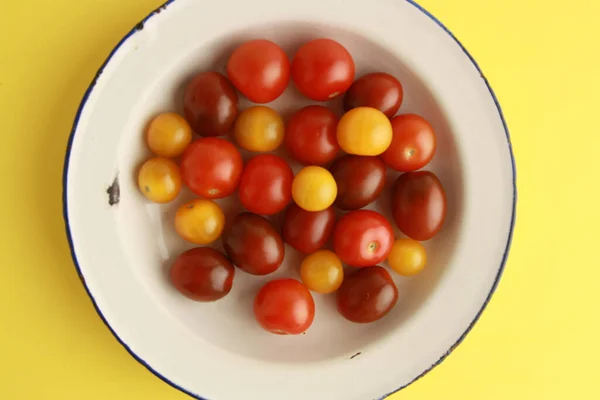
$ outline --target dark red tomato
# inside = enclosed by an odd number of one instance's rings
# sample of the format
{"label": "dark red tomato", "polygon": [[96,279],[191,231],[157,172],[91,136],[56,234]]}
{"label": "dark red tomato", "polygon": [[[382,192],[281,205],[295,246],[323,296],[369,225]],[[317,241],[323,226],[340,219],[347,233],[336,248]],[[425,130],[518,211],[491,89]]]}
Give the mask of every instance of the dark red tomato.
{"label": "dark red tomato", "polygon": [[181,254],[172,265],[170,271],[170,278],[177,290],[187,297],[193,300],[203,302],[209,302],[218,300],[227,295],[231,290],[235,273],[235,269],[229,260],[221,253],[213,249],[204,247],[189,250]]}
{"label": "dark red tomato", "polygon": [[386,180],[386,166],[378,157],[347,155],[336,161],[330,170],[336,181],[338,189],[338,193],[335,205],[342,210],[356,210],[366,206],[378,198],[384,188]]}
{"label": "dark red tomato", "polygon": [[400,108],[403,100],[403,88],[400,82],[390,74],[378,72],[368,74],[355,81],[345,95],[343,104],[345,112],[354,108],[361,107],[370,107],[378,109],[385,114],[388,118],[392,118]]}
{"label": "dark red tomato", "polygon": [[382,262],[386,259],[392,248],[394,241],[394,236],[391,224],[380,214],[374,211],[366,210],[350,211],[339,220],[334,230],[333,239],[333,243],[335,252],[345,264],[355,267],[370,267]]}
{"label": "dark red tomato", "polygon": [[379,265],[374,267],[362,269],[347,277],[337,292],[337,307],[339,312],[347,319],[352,322],[359,323],[370,323],[378,320],[384,317],[393,308],[397,301],[398,297],[398,290],[387,270]]}
{"label": "dark red tomato", "polygon": [[240,199],[244,207],[253,213],[265,215],[272,215],[283,211],[290,202],[292,198],[292,184],[294,176],[293,172],[287,163],[280,157],[270,154],[262,154],[252,158],[246,165],[240,181],[239,190]]}
{"label": "dark red tomato", "polygon": [[292,78],[300,92],[312,100],[321,101],[326,101],[344,93],[352,84],[355,74],[355,65],[351,55],[344,46],[334,40],[321,38],[310,41],[299,48],[292,61]]}
{"label": "dark red tomato", "polygon": [[238,96],[235,89],[226,77],[216,72],[206,72],[195,76],[189,84],[184,95],[184,113],[192,128],[199,134],[203,136],[219,136],[227,134],[233,125],[238,113]]}
{"label": "dark red tomato", "polygon": [[311,325],[314,319],[315,309],[315,303],[309,291],[303,284],[296,280],[292,279],[281,279],[269,282],[263,286],[256,296],[254,303],[254,310],[255,318],[266,331],[277,334],[284,335],[296,335],[304,333]]}
{"label": "dark red tomato", "polygon": [[428,240],[437,234],[442,227],[446,216],[447,200],[444,189],[440,181],[434,173],[427,171],[419,171],[402,174],[397,180],[394,189],[392,204],[393,216],[398,227],[405,235],[415,240],[422,241]]}
{"label": "dark red tomato", "polygon": [[236,266],[248,273],[255,275],[267,275],[277,270],[283,261],[285,252],[284,243],[280,235],[270,221],[258,215],[246,212],[236,216],[233,222],[225,231],[223,235],[223,242],[225,250],[229,257]]}
{"label": "dark red tomato", "polygon": [[257,103],[267,103],[276,99],[285,91],[290,79],[290,64],[286,54],[278,45],[268,40],[258,39],[245,42],[235,50],[229,59],[227,66],[227,73],[234,86],[251,101]]}
{"label": "dark red tomato", "polygon": [[397,116],[391,120],[393,132],[392,142],[388,149],[380,156],[389,167],[402,172],[408,172],[420,169],[427,165],[432,159],[436,150],[436,137],[432,126],[424,119],[418,115],[410,114]]}
{"label": "dark red tomato", "polygon": [[199,196],[210,199],[224,198],[232,194],[239,183],[243,168],[243,160],[241,154],[233,144],[221,138],[201,138],[192,143],[183,154],[180,166],[183,180],[192,191]]}
{"label": "dark red tomato", "polygon": [[286,128],[285,143],[286,148],[289,154],[298,161],[306,165],[315,165],[322,166],[334,160],[340,149],[337,140],[336,131],[338,122],[338,118],[332,111],[325,107],[317,105],[311,105],[298,110],[289,120]]}
{"label": "dark red tomato", "polygon": [[324,247],[331,236],[335,225],[336,217],[334,209],[331,207],[325,210],[317,212],[306,211],[294,203],[287,209],[283,224],[283,240],[302,254],[311,254]]}

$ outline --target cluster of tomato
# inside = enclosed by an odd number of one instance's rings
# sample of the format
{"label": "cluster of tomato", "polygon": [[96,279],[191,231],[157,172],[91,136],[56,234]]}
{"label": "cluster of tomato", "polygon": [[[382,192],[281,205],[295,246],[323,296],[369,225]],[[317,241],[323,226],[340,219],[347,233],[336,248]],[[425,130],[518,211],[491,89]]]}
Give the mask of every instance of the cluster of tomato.
{"label": "cluster of tomato", "polygon": [[[160,203],[172,201],[178,194],[183,181],[199,198],[180,206],[175,216],[175,229],[182,238],[197,245],[209,245],[221,237],[227,256],[209,247],[198,247],[181,254],[171,267],[171,281],[181,293],[195,301],[216,301],[231,291],[236,266],[249,274],[266,275],[276,271],[283,262],[286,243],[307,256],[299,267],[302,283],[293,279],[278,279],[265,284],[255,298],[254,309],[256,320],[267,330],[274,333],[299,334],[308,329],[314,319],[315,305],[310,291],[326,294],[336,292],[339,313],[352,322],[372,323],[387,314],[397,301],[398,291],[388,271],[379,264],[387,260],[391,269],[407,277],[423,270],[427,257],[421,241],[428,240],[440,230],[446,215],[446,197],[441,183],[433,173],[419,170],[431,161],[436,149],[436,139],[431,124],[414,114],[395,116],[403,100],[403,87],[397,79],[387,73],[371,73],[355,81],[355,64],[349,52],[338,42],[328,39],[316,39],[301,46],[290,63],[284,51],[272,41],[255,40],[244,43],[233,52],[227,64],[227,77],[217,72],[204,72],[193,78],[185,93],[184,117],[174,113],[160,114],[152,120],[146,133],[147,145],[158,156],[145,162],[139,173],[139,188],[148,199]],[[298,110],[285,124],[278,112],[266,106],[256,105],[238,113],[238,91],[252,101],[259,104],[273,101],[283,93],[291,79],[302,94],[315,101],[324,101],[343,95],[344,114],[341,118],[323,105],[311,105]],[[404,173],[397,179],[392,196],[393,217],[398,227],[407,237],[396,240],[391,223],[378,212],[362,209],[378,198],[384,189],[387,167]],[[224,212],[214,200],[236,193],[247,211],[236,216],[226,225]],[[295,175],[286,160],[272,153],[283,144],[289,156],[305,166]],[[244,164],[241,153],[232,142],[218,137],[232,132],[237,146],[251,152],[260,152]],[[285,211],[281,232],[266,217]],[[345,278],[343,264],[357,269]],[[337,222],[334,207],[347,212]],[[332,237],[333,251],[323,249]],[[203,137],[192,142],[193,130]],[[341,149],[347,154],[338,158]],[[171,160],[180,156],[179,164]]]}

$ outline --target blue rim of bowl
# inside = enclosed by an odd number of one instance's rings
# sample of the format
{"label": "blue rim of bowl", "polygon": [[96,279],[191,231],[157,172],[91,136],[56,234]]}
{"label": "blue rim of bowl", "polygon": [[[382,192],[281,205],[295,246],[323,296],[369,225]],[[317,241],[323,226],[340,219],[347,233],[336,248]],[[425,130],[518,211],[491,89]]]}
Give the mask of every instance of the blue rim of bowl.
{"label": "blue rim of bowl", "polygon": [[[66,233],[70,248],[71,255],[78,273],[87,293],[90,298],[97,313],[115,338],[127,351],[131,356],[156,376],[171,386],[198,400],[209,400],[178,385],[154,369],[131,349],[118,335],[105,318],[98,306],[86,283],[80,268],[74,248],[68,217],[67,181],[72,144],[81,114],[90,95],[103,71],[114,55],[128,39],[144,28],[146,22],[163,11],[176,0],[169,0],[153,11],[127,33],[113,49],[96,74],[86,91],[78,108],[70,135],[68,140],[63,173],[63,216],[65,223]],[[414,0],[404,0],[422,12],[448,34],[460,47],[476,68],[488,89],[497,109],[504,128],[511,160],[513,181],[513,203],[510,228],[506,246],[500,266],[492,288],[480,310],[465,331],[451,347],[433,364],[410,382],[389,393],[382,396],[380,400],[384,399],[409,386],[424,376],[448,357],[457,346],[461,344],[477,322],[486,308],[497,288],[504,270],[512,242],[516,216],[517,189],[516,184],[516,163],[512,148],[509,130],[500,104],[495,93],[477,62],[455,35],[439,20]]]}

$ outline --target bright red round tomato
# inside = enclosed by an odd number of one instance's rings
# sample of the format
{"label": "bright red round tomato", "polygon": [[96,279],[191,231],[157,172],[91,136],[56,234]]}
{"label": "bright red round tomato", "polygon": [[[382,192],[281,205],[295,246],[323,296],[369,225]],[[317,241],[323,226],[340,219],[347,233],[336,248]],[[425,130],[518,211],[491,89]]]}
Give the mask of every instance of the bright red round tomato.
{"label": "bright red round tomato", "polygon": [[196,195],[209,199],[215,199],[227,197],[234,192],[239,182],[243,168],[243,160],[241,154],[233,144],[221,138],[201,138],[192,143],[184,152],[181,163],[181,171],[184,182]]}
{"label": "bright red round tomato", "polygon": [[355,65],[351,55],[346,48],[334,40],[322,38],[310,41],[301,46],[292,60],[292,78],[300,92],[309,98],[316,101],[327,101],[344,93],[352,84],[355,74]]}
{"label": "bright red round tomato", "polygon": [[394,243],[394,235],[392,227],[385,217],[374,211],[366,210],[350,211],[339,220],[334,230],[333,239],[333,244],[335,252],[345,264],[355,267],[370,267],[380,263],[386,259],[390,252]]}
{"label": "bright red round tomato", "polygon": [[337,141],[336,130],[338,122],[338,118],[332,111],[325,107],[317,105],[311,105],[298,110],[289,120],[286,128],[285,141],[285,145],[288,152],[293,158],[305,165],[313,165],[322,166],[334,160],[340,149]]}
{"label": "bright red round tomato", "polygon": [[267,103],[276,99],[285,91],[290,79],[290,64],[286,54],[276,43],[263,39],[258,39],[245,42],[235,50],[229,59],[227,66],[227,74],[234,86],[251,101],[257,103]]}
{"label": "bright red round tomato", "polygon": [[275,155],[269,154],[262,154],[252,158],[246,165],[241,178],[239,188],[239,196],[243,206],[250,211],[257,214],[268,215],[272,215],[280,212],[289,204],[292,198],[292,184],[294,177],[293,172],[287,163],[281,158]]}
{"label": "bright red round tomato", "polygon": [[275,334],[286,335],[295,335],[304,333],[311,325],[314,319],[315,309],[315,303],[309,291],[303,284],[296,280],[292,279],[280,279],[269,282],[263,286],[256,296],[254,303],[254,312],[256,319],[265,330]]}
{"label": "bright red round tomato", "polygon": [[283,235],[284,241],[301,253],[310,254],[315,252],[325,246],[331,235],[335,226],[336,218],[334,209],[330,207],[322,211],[314,212],[306,211],[294,203],[286,210],[283,226]]}
{"label": "bright red round tomato", "polygon": [[368,74],[355,81],[345,95],[343,104],[345,112],[354,108],[361,107],[370,107],[378,109],[385,114],[388,118],[392,118],[400,108],[403,100],[403,88],[399,81],[394,77],[386,73],[377,72]]}
{"label": "bright red round tomato", "polygon": [[436,137],[432,126],[423,118],[414,114],[408,114],[395,117],[391,121],[393,132],[392,143],[388,148],[381,156],[382,159],[389,167],[402,172],[408,172],[417,170],[422,168],[428,164],[434,156],[436,149]]}

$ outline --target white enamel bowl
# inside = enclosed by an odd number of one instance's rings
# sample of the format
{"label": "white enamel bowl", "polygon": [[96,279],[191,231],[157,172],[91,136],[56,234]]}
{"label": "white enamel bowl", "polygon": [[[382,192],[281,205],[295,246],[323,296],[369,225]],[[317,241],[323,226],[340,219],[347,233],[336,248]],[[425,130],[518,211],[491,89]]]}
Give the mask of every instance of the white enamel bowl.
{"label": "white enamel bowl", "polygon": [[[267,0],[221,0],[217,2],[176,0],[157,10],[130,32],[112,53],[83,99],[68,147],[65,169],[65,220],[75,262],[97,310],[115,336],[135,358],[163,380],[195,397],[213,400],[252,399],[379,399],[408,385],[436,365],[463,339],[486,305],[499,280],[510,242],[516,197],[514,167],[509,139],[499,106],[478,67],[463,48],[441,24],[414,3],[404,0],[353,1],[329,0],[305,0],[294,2]],[[173,233],[174,209],[191,195],[187,192],[169,206],[150,205],[137,190],[135,177],[138,166],[149,154],[143,142],[143,131],[150,118],[160,111],[181,110],[182,90],[193,74],[206,70],[223,70],[228,55],[236,45],[249,38],[268,38],[280,44],[291,55],[300,44],[315,37],[329,37],[344,43],[356,60],[358,76],[370,71],[385,71],[401,79],[407,96],[400,112],[417,112],[430,120],[438,135],[438,153],[429,168],[439,175],[448,195],[448,218],[440,235],[426,244],[430,258],[428,270],[414,279],[395,277],[400,291],[400,300],[389,316],[371,325],[355,325],[336,314],[333,296],[315,296],[317,308],[316,320],[305,336],[281,337],[265,333],[252,318],[252,299],[259,285],[279,275],[297,277],[298,256],[288,246],[286,260],[278,273],[264,278],[252,277],[238,270],[231,295],[213,304],[200,304],[185,299],[168,283],[167,270],[173,258],[189,247]],[[282,97],[270,105],[285,115],[306,103],[291,85]],[[107,190],[117,176],[121,201],[111,206]],[[222,203],[230,215],[240,207],[233,199]],[[383,201],[375,207],[386,214],[390,206]]]}

